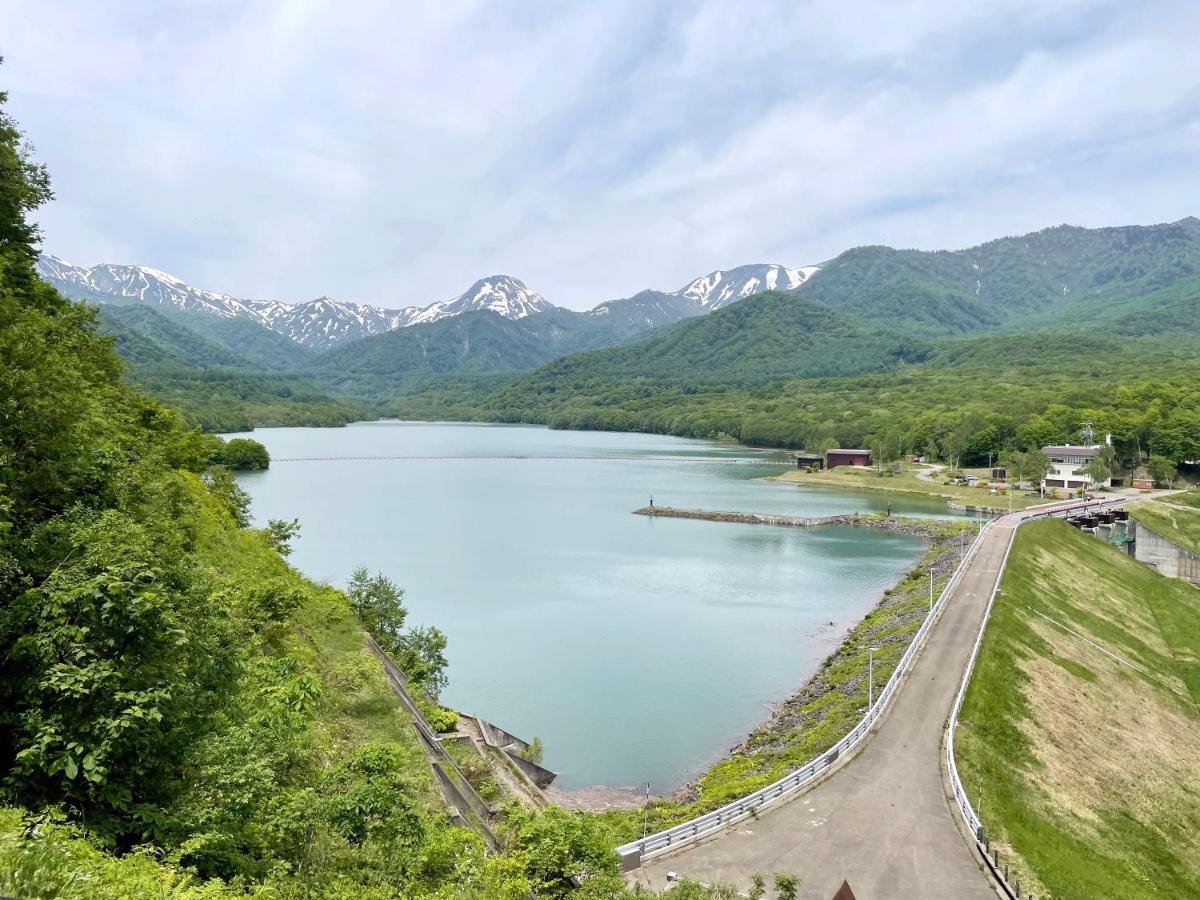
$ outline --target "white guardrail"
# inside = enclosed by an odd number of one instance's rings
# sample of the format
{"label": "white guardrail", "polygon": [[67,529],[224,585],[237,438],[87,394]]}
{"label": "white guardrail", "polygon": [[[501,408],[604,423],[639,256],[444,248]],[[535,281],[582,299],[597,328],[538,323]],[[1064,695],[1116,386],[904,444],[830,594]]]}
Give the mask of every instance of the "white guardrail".
{"label": "white guardrail", "polygon": [[[944,742],[947,766],[957,808],[968,829],[977,842],[983,843],[985,837],[981,823],[969,800],[957,770],[954,753],[954,734],[960,712],[991,613],[1017,532],[1015,527],[1011,533],[983,618],[981,625],[958,692],[948,720]],[[1045,510],[1031,509],[1022,513],[1018,525],[1036,518],[1061,516],[1066,517],[1072,513],[1109,507],[1127,502],[1125,498],[1112,500],[1087,502],[1055,507]]]}
{"label": "white guardrail", "polygon": [[995,520],[989,520],[980,530],[951,577],[943,587],[936,602],[917,632],[872,706],[857,725],[835,745],[816,758],[770,785],[733,802],[681,824],[618,847],[622,871],[631,871],[639,867],[643,861],[659,856],[712,835],[752,815],[805,787],[836,763],[841,756],[855,748],[867,735],[874,724],[882,717],[900,682],[919,652],[924,640],[939,616],[948,598]]}

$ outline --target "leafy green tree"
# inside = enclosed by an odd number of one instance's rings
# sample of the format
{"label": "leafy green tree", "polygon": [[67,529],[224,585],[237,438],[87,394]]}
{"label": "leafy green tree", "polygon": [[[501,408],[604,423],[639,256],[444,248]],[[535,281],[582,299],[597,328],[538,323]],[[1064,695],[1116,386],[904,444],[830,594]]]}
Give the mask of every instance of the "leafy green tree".
{"label": "leafy green tree", "polygon": [[347,590],[354,612],[367,631],[379,644],[382,649],[398,661],[406,649],[401,636],[408,611],[404,605],[404,591],[380,572],[372,576],[367,568],[360,566],[354,570]]}
{"label": "leafy green tree", "polygon": [[396,662],[411,681],[421,686],[432,699],[437,699],[448,683],[446,672],[448,664],[445,654],[447,643],[446,635],[438,628],[431,626],[413,628],[401,634],[397,640]]}
{"label": "leafy green tree", "polygon": [[1172,487],[1179,471],[1171,460],[1161,455],[1150,456],[1147,466],[1148,472],[1156,484]]}
{"label": "leafy green tree", "polygon": [[298,519],[288,521],[276,519],[270,519],[266,529],[264,530],[269,543],[280,555],[286,557],[292,553],[291,541],[300,534],[300,523]]}
{"label": "leafy green tree", "polygon": [[235,471],[250,471],[265,470],[269,468],[270,456],[265,446],[259,442],[248,438],[233,438],[223,444],[214,455],[213,462]]}
{"label": "leafy green tree", "polygon": [[1105,445],[1099,449],[1095,455],[1083,466],[1082,470],[1092,481],[1097,487],[1101,486],[1113,476],[1116,463],[1115,452],[1112,447]]}
{"label": "leafy green tree", "polygon": [[779,900],[796,900],[797,892],[800,884],[800,880],[797,876],[789,875],[777,874],[774,879],[776,895]]}

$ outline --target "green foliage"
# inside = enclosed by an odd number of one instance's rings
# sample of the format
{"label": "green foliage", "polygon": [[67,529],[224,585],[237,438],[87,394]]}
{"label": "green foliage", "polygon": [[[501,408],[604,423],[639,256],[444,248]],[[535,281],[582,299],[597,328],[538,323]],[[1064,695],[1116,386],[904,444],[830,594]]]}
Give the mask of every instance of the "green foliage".
{"label": "green foliage", "polygon": [[367,632],[373,636],[383,650],[395,659],[400,656],[404,648],[401,639],[407,612],[403,602],[404,591],[380,572],[372,576],[367,568],[360,566],[354,570],[347,590],[354,612]]}
{"label": "green foliage", "polygon": [[399,635],[394,659],[412,683],[416,684],[436,701],[448,683],[446,672],[448,664],[445,654],[447,643],[446,635],[435,626],[413,628]]}
{"label": "green foliage", "polygon": [[776,893],[778,900],[795,900],[800,883],[800,879],[792,875],[783,875],[777,874],[774,878],[774,882]]}
{"label": "green foliage", "polygon": [[264,533],[271,547],[282,556],[288,556],[292,553],[291,541],[300,534],[300,523],[298,519],[288,521],[276,519],[270,519]]}
{"label": "green foliage", "polygon": [[248,438],[234,438],[222,443],[214,454],[212,461],[215,465],[224,466],[234,471],[258,471],[267,469],[271,461],[266,447],[259,442]]}
{"label": "green foliage", "polygon": [[1147,468],[1151,478],[1160,486],[1172,487],[1178,473],[1177,468],[1173,461],[1166,457],[1159,455],[1152,455],[1147,463]]}
{"label": "green foliage", "polygon": [[523,860],[525,873],[539,897],[556,898],[568,896],[574,891],[574,879],[591,881],[594,889],[605,887],[610,890],[620,885],[619,866],[612,834],[594,817],[552,806],[535,815],[518,810],[510,812],[513,841]]}
{"label": "green foliage", "polygon": [[543,762],[544,754],[544,747],[540,738],[535,736],[530,742],[528,746],[520,755],[525,759],[539,765]]}
{"label": "green foliage", "polygon": [[438,733],[451,733],[456,730],[459,719],[458,712],[438,706],[434,706],[424,714],[431,728]]}

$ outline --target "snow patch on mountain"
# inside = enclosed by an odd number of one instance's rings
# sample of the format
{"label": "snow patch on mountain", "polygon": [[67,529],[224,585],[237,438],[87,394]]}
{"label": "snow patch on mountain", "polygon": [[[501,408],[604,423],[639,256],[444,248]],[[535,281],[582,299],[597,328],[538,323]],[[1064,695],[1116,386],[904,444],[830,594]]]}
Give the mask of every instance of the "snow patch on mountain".
{"label": "snow patch on mountain", "polygon": [[705,311],[716,310],[754,294],[769,290],[790,290],[798,287],[818,270],[817,266],[794,268],[771,264],[751,264],[727,270],[718,270],[695,279],[674,293],[693,300]]}

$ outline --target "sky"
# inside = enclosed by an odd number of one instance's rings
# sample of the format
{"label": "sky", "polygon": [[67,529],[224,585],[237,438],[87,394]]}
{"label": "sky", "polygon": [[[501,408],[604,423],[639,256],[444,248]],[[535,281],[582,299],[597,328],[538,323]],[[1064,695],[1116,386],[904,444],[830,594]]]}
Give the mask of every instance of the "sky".
{"label": "sky", "polygon": [[160,0],[8,0],[0,5],[0,91],[53,180],[56,198],[39,213],[45,250],[80,265],[135,262],[168,271],[197,286],[245,297],[296,302],[322,295],[393,308],[454,298],[480,276],[511,274],[559,305],[580,309],[647,288],[674,290],[707,271],[748,263],[816,264],[859,244],[951,249],[1063,223],[1091,226],[1161,223],[1200,213],[1200,3],[1013,0],[962,2],[809,2],[442,0],[437,2]]}

